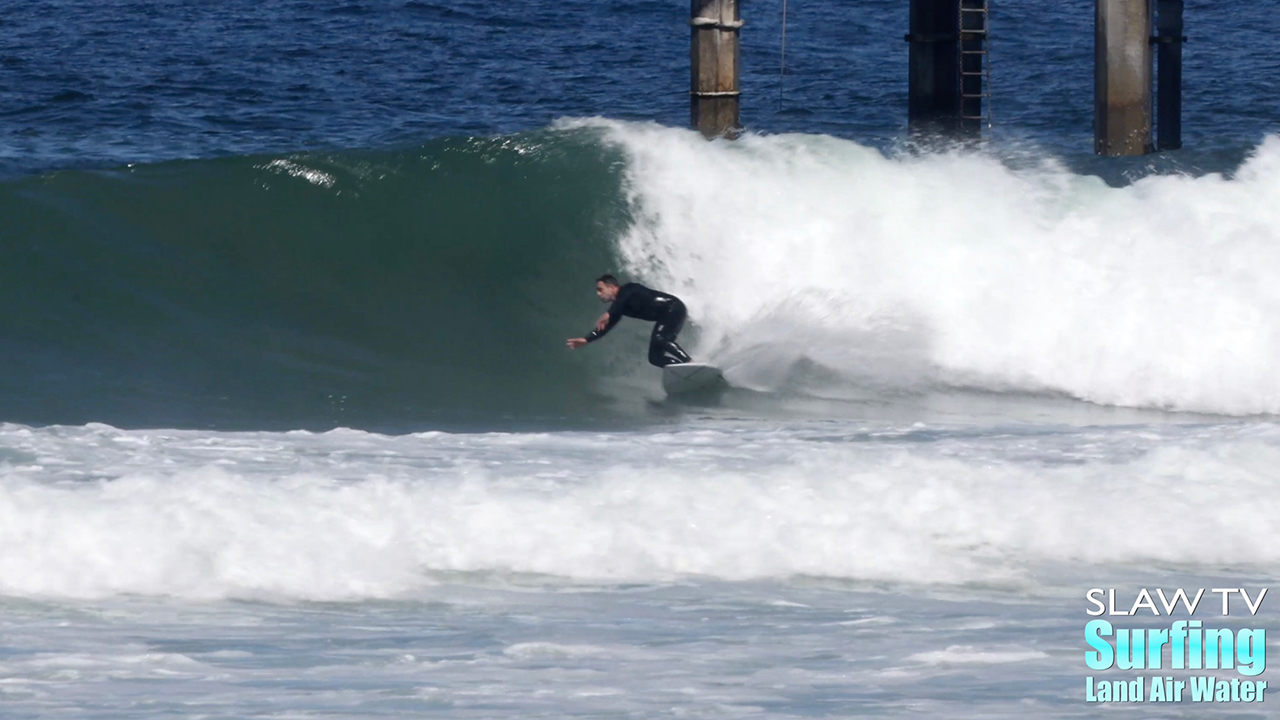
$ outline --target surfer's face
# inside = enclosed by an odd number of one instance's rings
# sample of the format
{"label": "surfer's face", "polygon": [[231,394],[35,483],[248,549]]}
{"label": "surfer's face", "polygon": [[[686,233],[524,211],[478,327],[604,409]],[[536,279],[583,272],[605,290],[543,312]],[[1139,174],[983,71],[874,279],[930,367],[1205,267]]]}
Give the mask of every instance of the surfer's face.
{"label": "surfer's face", "polygon": [[616,299],[619,287],[602,282],[596,282],[596,292],[601,302],[611,302]]}

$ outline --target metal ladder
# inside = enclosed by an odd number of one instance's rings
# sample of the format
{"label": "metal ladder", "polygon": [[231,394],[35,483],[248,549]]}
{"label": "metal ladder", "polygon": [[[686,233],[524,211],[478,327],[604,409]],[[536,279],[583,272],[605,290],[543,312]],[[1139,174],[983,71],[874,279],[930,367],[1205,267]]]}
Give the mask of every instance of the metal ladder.
{"label": "metal ladder", "polygon": [[960,0],[960,51],[961,99],[960,117],[962,125],[975,126],[982,135],[989,137],[992,129],[990,66],[988,43],[989,35],[989,0]]}

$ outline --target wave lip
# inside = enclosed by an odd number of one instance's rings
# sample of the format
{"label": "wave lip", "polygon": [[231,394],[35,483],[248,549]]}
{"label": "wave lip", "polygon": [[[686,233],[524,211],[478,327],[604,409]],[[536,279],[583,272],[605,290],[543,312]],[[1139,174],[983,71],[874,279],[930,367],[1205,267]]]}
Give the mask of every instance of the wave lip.
{"label": "wave lip", "polygon": [[599,123],[628,159],[626,187],[636,220],[619,244],[628,268],[684,296],[703,333],[703,346],[737,383],[766,390],[788,387],[881,386],[908,390],[942,386],[1006,391],[1062,393],[1095,403],[1239,415],[1280,412],[1280,280],[1280,137],[1268,136],[1233,176],[1152,176],[1118,189],[1046,161],[1018,170],[988,154],[954,153],[891,157],[853,142],[820,136],[748,137],[735,144],[702,142],[693,134],[650,126]]}

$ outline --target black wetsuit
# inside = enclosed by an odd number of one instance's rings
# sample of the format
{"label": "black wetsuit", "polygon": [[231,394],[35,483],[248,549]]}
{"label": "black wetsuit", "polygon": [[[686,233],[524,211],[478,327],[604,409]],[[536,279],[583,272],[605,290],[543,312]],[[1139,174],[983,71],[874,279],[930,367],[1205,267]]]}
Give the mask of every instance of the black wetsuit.
{"label": "black wetsuit", "polygon": [[608,322],[603,330],[594,330],[585,336],[589,343],[603,336],[617,324],[623,316],[655,322],[651,337],[648,360],[652,364],[661,368],[673,364],[691,362],[690,358],[675,340],[685,321],[687,313],[684,304],[675,296],[652,289],[637,283],[628,283],[621,286],[608,312]]}

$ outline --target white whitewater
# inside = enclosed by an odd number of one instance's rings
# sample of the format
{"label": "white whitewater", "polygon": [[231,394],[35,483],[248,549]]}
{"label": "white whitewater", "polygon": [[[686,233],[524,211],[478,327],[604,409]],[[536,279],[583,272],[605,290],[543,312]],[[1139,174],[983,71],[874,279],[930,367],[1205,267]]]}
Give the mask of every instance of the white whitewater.
{"label": "white whitewater", "polygon": [[1241,415],[1280,412],[1280,226],[1280,137],[1268,137],[1232,177],[1156,176],[1116,189],[1096,178],[1074,175],[1049,159],[1015,171],[990,155],[968,154],[893,157],[846,140],[817,136],[748,137],[735,143],[705,143],[696,134],[652,125],[590,121],[627,154],[630,198],[637,220],[619,247],[632,272],[681,294],[704,335],[697,353],[722,367],[734,383],[774,390],[801,358],[852,383],[907,388],[936,385],[1063,393],[1095,403]]}

